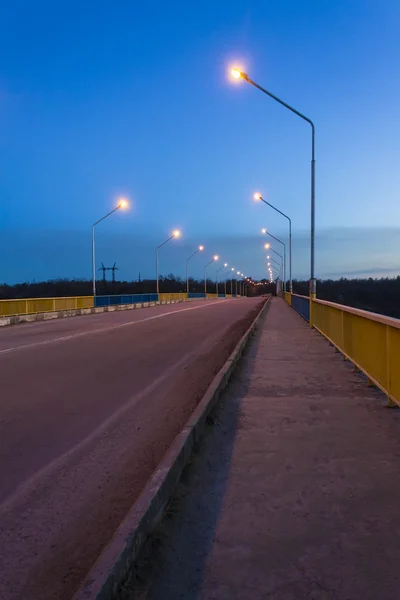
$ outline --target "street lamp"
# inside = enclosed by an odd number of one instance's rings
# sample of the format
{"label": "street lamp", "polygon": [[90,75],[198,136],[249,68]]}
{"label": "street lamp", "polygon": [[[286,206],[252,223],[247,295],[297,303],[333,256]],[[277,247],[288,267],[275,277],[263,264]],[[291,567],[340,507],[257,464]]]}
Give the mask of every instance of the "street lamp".
{"label": "street lamp", "polygon": [[216,288],[217,298],[218,296],[218,274],[222,269],[227,267],[228,265],[229,264],[225,263],[218,269],[217,268],[216,275]]}
{"label": "street lamp", "polygon": [[96,297],[96,279],[95,256],[95,226],[99,224],[99,223],[103,221],[115,212],[120,209],[126,208],[128,206],[128,202],[124,198],[120,198],[117,206],[103,217],[97,221],[92,225],[92,286],[93,296]]}
{"label": "street lamp", "polygon": [[[308,123],[311,127],[312,132],[311,155],[311,249],[310,272],[310,299],[315,298],[316,292],[316,282],[314,272],[315,240],[315,127],[313,121],[273,94],[256,83],[245,73],[236,68],[231,71],[234,78],[237,79],[243,79],[273,99],[298,116]],[[312,325],[311,316],[310,317],[310,325]],[[312,306],[312,302],[310,303],[310,310]]]}
{"label": "street lamp", "polygon": [[[225,283],[224,281],[225,289],[225,298],[227,295],[227,276],[231,273],[231,269],[229,269],[225,275]],[[232,278],[231,280],[231,297],[232,295]]]}
{"label": "street lamp", "polygon": [[[266,228],[263,228],[262,231],[263,234],[266,234],[277,241],[283,245],[284,249],[284,255],[283,253],[284,258],[283,262],[284,276],[284,289],[286,292],[286,246],[284,242],[278,238],[277,238],[270,233]],[[265,249],[270,249],[270,244],[266,243],[264,246]]]}
{"label": "street lamp", "polygon": [[204,246],[202,245],[200,245],[196,250],[195,252],[190,255],[187,259],[186,264],[186,289],[188,295],[189,293],[189,287],[188,268],[188,263],[190,259],[198,253],[204,250]]}
{"label": "street lamp", "polygon": [[158,295],[159,293],[159,249],[166,244],[171,240],[175,238],[179,238],[181,234],[182,233],[178,230],[174,230],[171,236],[156,248],[156,290]]}
{"label": "street lamp", "polygon": [[214,255],[212,259],[205,265],[204,270],[204,278],[205,294],[207,294],[207,270],[208,266],[214,262],[218,261],[219,257],[218,255]]}
{"label": "street lamp", "polygon": [[287,219],[289,223],[289,273],[290,289],[290,293],[292,293],[292,232],[291,219],[284,213],[274,206],[269,202],[264,199],[260,193],[253,194],[256,201],[262,201]]}
{"label": "street lamp", "polygon": [[[283,266],[283,256],[272,248],[270,244],[265,244],[265,248],[272,251],[275,254],[280,258]],[[267,258],[270,258],[268,255]]]}
{"label": "street lamp", "polygon": [[268,262],[268,266],[269,266],[273,268],[275,267],[278,271],[278,277],[282,276],[281,275],[281,271],[282,265],[273,259],[269,259],[272,261],[273,264],[271,264],[271,262]]}

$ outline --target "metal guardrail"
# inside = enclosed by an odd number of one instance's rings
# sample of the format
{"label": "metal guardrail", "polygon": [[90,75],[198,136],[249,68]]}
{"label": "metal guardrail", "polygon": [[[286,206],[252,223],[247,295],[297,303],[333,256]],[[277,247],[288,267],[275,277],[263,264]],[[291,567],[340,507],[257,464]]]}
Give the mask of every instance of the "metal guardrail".
{"label": "metal guardrail", "polygon": [[313,326],[323,335],[347,358],[361,371],[367,376],[369,384],[375,385],[386,394],[391,404],[400,405],[400,320],[369,312],[320,300],[313,300]]}
{"label": "metal guardrail", "polygon": [[[182,301],[189,299],[202,298],[206,298],[205,293],[160,293],[161,294],[154,293],[150,294],[133,294],[111,295],[100,295],[95,298],[91,296],[39,298],[0,300],[0,317],[6,317],[73,310],[88,308],[113,306],[143,303]],[[213,298],[217,298],[217,294],[207,294],[207,298]],[[219,297],[225,297],[224,294],[219,294]],[[232,297],[228,294],[226,297]]]}
{"label": "metal guardrail", "polygon": [[158,294],[158,299],[160,302],[181,301],[188,299],[188,294],[186,293],[162,293]]}
{"label": "metal guardrail", "polygon": [[[400,405],[400,320],[382,315],[314,298],[312,302],[312,326],[340,351],[344,357],[352,362],[356,368],[365,374],[369,385],[374,385],[383,391],[388,398],[390,405]],[[288,298],[286,293],[285,300],[308,321],[310,314],[310,298],[293,294]]]}
{"label": "metal guardrail", "polygon": [[293,294],[289,294],[286,291],[285,296],[285,300],[287,295],[291,296],[291,306],[308,322],[310,318],[310,301],[309,297]]}
{"label": "metal guardrail", "polygon": [[106,295],[96,296],[95,301],[95,306],[100,307],[113,306],[129,304],[143,303],[158,302],[158,293],[152,294],[136,294],[110,295]]}
{"label": "metal guardrail", "polygon": [[0,317],[9,317],[14,316],[35,314],[49,312],[55,312],[67,310],[74,310],[86,308],[92,308],[94,304],[93,296],[80,296],[76,297],[35,298],[20,299],[0,300]]}

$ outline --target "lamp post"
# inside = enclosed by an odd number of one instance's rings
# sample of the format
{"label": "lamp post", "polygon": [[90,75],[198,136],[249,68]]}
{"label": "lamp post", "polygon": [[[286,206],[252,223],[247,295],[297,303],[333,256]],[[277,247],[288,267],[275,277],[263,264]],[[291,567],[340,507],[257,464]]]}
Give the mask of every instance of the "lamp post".
{"label": "lamp post", "polygon": [[[278,238],[274,236],[265,228],[263,228],[262,231],[263,234],[267,234],[268,235],[275,240],[283,245],[284,249],[284,255],[283,253],[284,259],[283,263],[284,277],[284,288],[286,292],[286,246],[284,242]],[[270,248],[270,244],[265,244],[264,248],[268,249]]]}
{"label": "lamp post", "polygon": [[179,230],[174,230],[171,236],[156,248],[156,290],[158,295],[159,293],[159,249],[169,242],[172,239],[180,237],[181,233]]}
{"label": "lamp post", "polygon": [[274,206],[269,202],[264,199],[260,193],[256,193],[254,196],[254,199],[263,202],[270,207],[283,216],[288,220],[289,224],[289,275],[290,289],[290,293],[292,293],[292,232],[291,219],[284,213]]}
{"label": "lamp post", "polygon": [[[316,295],[316,283],[314,271],[315,243],[315,127],[313,121],[297,110],[255,82],[246,74],[237,69],[232,69],[232,75],[237,79],[243,79],[250,84],[261,91],[307,122],[311,127],[312,136],[311,145],[311,248],[310,271],[310,312],[312,308],[312,300]],[[310,316],[310,326],[312,326],[311,314]]]}
{"label": "lamp post", "polygon": [[204,250],[204,246],[200,245],[195,252],[190,255],[187,259],[186,264],[186,291],[188,295],[189,293],[189,287],[188,268],[188,264],[189,260],[193,257],[198,253]]}
{"label": "lamp post", "polygon": [[[265,248],[272,251],[273,252],[280,258],[283,265],[283,259],[282,255],[273,249],[269,243],[267,243],[266,245],[265,243]],[[269,256],[266,257],[269,258]]]}
{"label": "lamp post", "polygon": [[[224,284],[225,288],[225,297],[227,297],[227,276],[231,273],[231,269],[229,269],[225,275],[225,280]],[[231,281],[231,296],[232,294],[232,279]]]}
{"label": "lamp post", "polygon": [[205,265],[204,270],[204,284],[205,294],[207,294],[207,270],[208,266],[219,259],[219,257],[220,256],[216,255]]}
{"label": "lamp post", "polygon": [[128,202],[124,199],[120,199],[118,205],[112,210],[92,225],[92,286],[93,296],[96,297],[96,277],[95,256],[95,226],[107,218],[118,210],[124,208],[128,206]]}
{"label": "lamp post", "polygon": [[222,269],[227,267],[228,265],[229,264],[225,263],[218,269],[217,268],[216,275],[216,288],[217,298],[219,294],[218,285],[218,274]]}
{"label": "lamp post", "polygon": [[[237,292],[238,284],[238,280],[236,276],[236,297],[238,294],[238,290]],[[240,272],[238,271],[237,270],[237,275],[241,276],[240,275]],[[239,294],[240,292],[240,282],[239,284]]]}
{"label": "lamp post", "polygon": [[282,265],[273,259],[271,258],[267,259],[270,261],[272,261],[270,262],[268,262],[268,266],[272,266],[271,264],[271,262],[274,263],[274,264],[279,270],[279,276],[281,272]]}
{"label": "lamp post", "polygon": [[279,265],[280,269],[280,273],[282,271],[283,267],[283,258],[281,254],[274,252],[276,253],[279,258],[280,256],[280,262],[276,261],[273,258],[272,260],[269,254],[266,259],[271,260],[278,265]]}
{"label": "lamp post", "polygon": [[234,276],[235,269],[233,266],[231,269],[232,274],[231,272],[231,296],[233,296],[233,274]]}

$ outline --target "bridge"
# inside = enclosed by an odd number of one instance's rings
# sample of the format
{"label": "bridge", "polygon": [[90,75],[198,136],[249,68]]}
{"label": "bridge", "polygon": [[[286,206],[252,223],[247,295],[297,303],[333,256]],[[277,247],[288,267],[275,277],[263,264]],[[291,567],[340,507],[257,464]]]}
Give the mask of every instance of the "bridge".
{"label": "bridge", "polygon": [[[385,411],[385,406],[395,407],[400,401],[400,321],[315,299],[286,293],[283,298],[273,298],[261,316],[258,330],[231,385],[225,390],[214,420],[220,425],[211,429],[198,449],[188,480],[178,487],[177,519],[169,525],[168,537],[161,550],[163,570],[147,573],[150,598],[166,600],[181,597],[218,598],[310,598],[397,598],[396,532],[400,525],[397,508],[400,486],[397,474],[398,410]],[[0,596],[2,600],[113,597],[89,589],[78,592],[96,562],[107,561],[107,548],[129,511],[141,497],[148,481],[194,414],[209,385],[266,301],[259,298],[178,298],[179,304],[170,299],[154,299],[153,305],[136,311],[123,310],[2,328],[0,335],[0,375],[3,389],[0,410],[0,551],[1,563]],[[109,572],[100,570],[105,581]]]}

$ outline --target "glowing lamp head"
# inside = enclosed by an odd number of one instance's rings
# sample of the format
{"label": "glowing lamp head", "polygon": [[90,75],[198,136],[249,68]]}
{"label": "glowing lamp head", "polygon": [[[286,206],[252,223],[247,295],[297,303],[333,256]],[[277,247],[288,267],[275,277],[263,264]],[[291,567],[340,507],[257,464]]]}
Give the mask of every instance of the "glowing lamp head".
{"label": "glowing lamp head", "polygon": [[123,209],[128,207],[128,201],[126,199],[122,198],[120,198],[118,202],[118,207],[119,209]]}
{"label": "glowing lamp head", "polygon": [[263,199],[261,194],[257,192],[257,193],[254,194],[254,199],[255,201],[259,201]]}
{"label": "glowing lamp head", "polygon": [[270,257],[271,256],[267,255],[267,259],[270,259]]}
{"label": "glowing lamp head", "polygon": [[261,230],[263,234],[266,234],[267,233],[267,229],[266,228],[262,228],[262,230]]}
{"label": "glowing lamp head", "polygon": [[235,68],[234,68],[232,69],[231,70],[231,75],[236,79],[240,79],[241,75],[241,71],[239,69]]}
{"label": "glowing lamp head", "polygon": [[236,269],[232,268],[230,269],[233,271]]}
{"label": "glowing lamp head", "polygon": [[181,234],[180,230],[174,230],[172,234],[174,236],[172,237],[178,238],[182,235]]}
{"label": "glowing lamp head", "polygon": [[204,246],[202,245],[200,245],[198,249],[199,251],[203,251],[204,250]]}
{"label": "glowing lamp head", "polygon": [[240,273],[241,272],[237,271],[237,275],[240,275]]}
{"label": "glowing lamp head", "polygon": [[218,255],[214,255],[213,259],[214,261],[218,261],[219,257]]}
{"label": "glowing lamp head", "polygon": [[224,267],[227,267],[229,265],[226,263],[224,263]]}
{"label": "glowing lamp head", "polygon": [[270,264],[272,263],[268,262],[268,266],[272,265]]}
{"label": "glowing lamp head", "polygon": [[266,243],[264,247],[267,249],[271,248],[270,247],[270,243]]}

